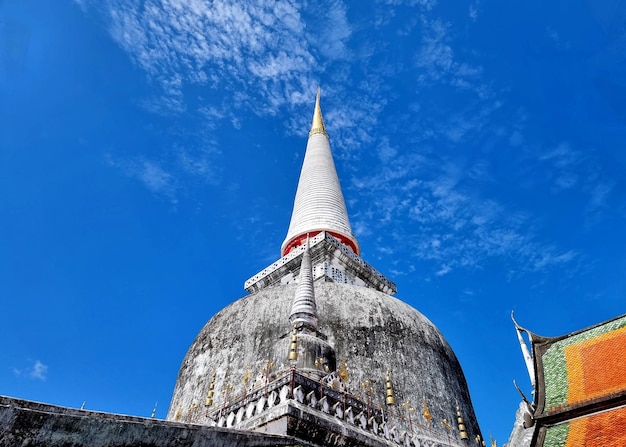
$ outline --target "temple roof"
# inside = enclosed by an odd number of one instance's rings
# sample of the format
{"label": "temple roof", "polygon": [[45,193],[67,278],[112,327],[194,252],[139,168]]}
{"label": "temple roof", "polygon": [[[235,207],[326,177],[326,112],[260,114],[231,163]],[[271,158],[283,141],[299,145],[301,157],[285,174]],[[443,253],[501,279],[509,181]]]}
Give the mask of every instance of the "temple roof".
{"label": "temple roof", "polygon": [[557,445],[556,440],[563,440],[558,446],[584,445],[589,447],[615,445],[626,445],[626,376],[623,366],[623,359],[626,352],[626,314],[597,325],[558,337],[541,337],[526,330],[532,342],[534,382],[536,386],[533,403],[528,406],[533,422],[533,436],[530,447],[546,447]]}
{"label": "temple roof", "polygon": [[322,231],[329,232],[352,250],[355,254],[361,254],[358,242],[352,231],[342,191],[331,152],[329,139],[324,126],[320,104],[320,93],[318,89],[312,123],[298,185],[291,219],[286,238],[281,247],[281,252],[283,256],[297,246],[302,244],[308,233],[313,236]]}

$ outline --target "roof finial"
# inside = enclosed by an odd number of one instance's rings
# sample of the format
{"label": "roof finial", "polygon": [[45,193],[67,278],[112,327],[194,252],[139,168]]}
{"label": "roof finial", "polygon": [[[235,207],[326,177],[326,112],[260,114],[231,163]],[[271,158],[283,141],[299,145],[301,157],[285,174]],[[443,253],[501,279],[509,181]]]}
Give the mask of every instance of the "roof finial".
{"label": "roof finial", "polygon": [[520,326],[519,326],[514,317],[514,310],[511,313],[511,318],[515,326],[516,331],[524,359],[533,389],[534,391],[535,385],[535,375],[533,358],[528,348],[522,335],[522,332],[529,332]]}
{"label": "roof finial", "polygon": [[461,414],[460,408],[457,401],[456,409],[457,413],[457,420],[459,432],[459,437],[460,435],[461,440],[467,441],[469,438],[467,434],[465,426],[464,421]]}
{"label": "roof finial", "polygon": [[392,381],[391,379],[391,375],[390,371],[387,371],[386,380],[386,397],[385,402],[387,406],[395,405],[395,398]]}
{"label": "roof finial", "polygon": [[314,112],[311,129],[309,133],[309,137],[316,133],[320,133],[328,136],[327,132],[326,132],[322,116],[321,108],[320,103],[320,94],[321,90],[319,86],[318,86],[315,105]]}
{"label": "roof finial", "polygon": [[288,358],[289,361],[297,361],[298,357],[297,335],[297,329],[294,327],[291,338],[290,348]]}
{"label": "roof finial", "polygon": [[205,402],[205,406],[209,407],[213,405],[214,392],[215,388],[216,373],[214,372],[212,376],[207,395]]}

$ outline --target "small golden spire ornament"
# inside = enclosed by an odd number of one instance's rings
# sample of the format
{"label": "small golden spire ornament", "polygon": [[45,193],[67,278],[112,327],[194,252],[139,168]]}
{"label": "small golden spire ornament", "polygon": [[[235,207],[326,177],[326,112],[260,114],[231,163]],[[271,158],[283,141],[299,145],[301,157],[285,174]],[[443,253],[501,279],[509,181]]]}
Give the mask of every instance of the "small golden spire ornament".
{"label": "small golden spire ornament", "polygon": [[386,397],[385,401],[386,405],[390,406],[391,405],[395,405],[395,399],[392,381],[391,380],[391,376],[389,371],[387,371],[386,380]]}
{"label": "small golden spire ornament", "polygon": [[432,416],[426,401],[424,398],[423,407],[423,411],[422,413],[425,419],[427,420],[428,424],[430,424],[432,419]]}
{"label": "small golden spire ornament", "polygon": [[447,419],[448,418],[444,418],[440,423],[441,427],[447,431],[448,432],[450,431],[452,427],[450,423]]}
{"label": "small golden spire ornament", "polygon": [[374,389],[369,379],[366,379],[365,381],[361,383],[361,386],[365,393],[371,397],[373,395],[374,391]]}
{"label": "small golden spire ornament", "polygon": [[316,359],[314,364],[316,368],[324,372],[328,373],[330,369],[327,363],[327,359],[323,358],[318,358]]}
{"label": "small golden spire ornament", "polygon": [[458,403],[457,404],[456,408],[457,412],[457,420],[459,432],[459,437],[460,435],[461,440],[467,441],[469,440],[464,423],[460,410]]}
{"label": "small golden spire ornament", "polygon": [[349,375],[346,360],[344,359],[338,372],[339,376],[344,383],[347,383],[349,379]]}
{"label": "small golden spire ornament", "polygon": [[298,357],[297,336],[297,331],[295,327],[293,328],[291,339],[290,348],[288,358],[289,361],[297,361]]}
{"label": "small golden spire ornament", "polygon": [[216,375],[217,374],[213,373],[212,377],[207,394],[207,397],[205,401],[205,406],[212,406],[213,404],[214,392]]}

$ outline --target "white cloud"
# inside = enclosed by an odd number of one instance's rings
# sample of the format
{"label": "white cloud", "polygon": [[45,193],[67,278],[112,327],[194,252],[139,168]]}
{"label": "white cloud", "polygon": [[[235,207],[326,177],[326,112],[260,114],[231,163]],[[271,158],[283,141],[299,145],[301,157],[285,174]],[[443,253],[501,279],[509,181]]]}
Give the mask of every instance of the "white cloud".
{"label": "white cloud", "polygon": [[[517,274],[524,272],[545,272],[554,267],[571,263],[578,255],[575,250],[564,250],[542,241],[532,219],[526,214],[514,211],[494,198],[485,196],[484,182],[489,180],[488,166],[478,159],[472,166],[456,163],[443,163],[435,156],[421,157],[420,164],[407,163],[405,157],[400,155],[386,163],[383,168],[366,180],[355,181],[350,185],[359,189],[357,196],[362,196],[359,208],[367,209],[359,217],[375,223],[377,232],[392,235],[393,240],[380,241],[392,245],[400,241],[403,252],[396,254],[408,262],[412,259],[433,263],[435,276],[443,276],[455,269],[480,269],[488,263],[496,261]],[[399,190],[403,191],[402,197],[397,194]],[[403,189],[401,185],[411,185]]]}
{"label": "white cloud", "polygon": [[161,193],[169,191],[173,188],[172,183],[172,175],[168,173],[162,168],[154,162],[144,160],[137,168],[135,172],[138,178],[154,193]]}
{"label": "white cloud", "polygon": [[576,164],[582,159],[582,154],[579,152],[571,148],[570,144],[566,142],[561,142],[558,146],[543,153],[539,156],[539,160],[544,161],[550,161],[558,168],[566,168]]}
{"label": "white cloud", "polygon": [[[328,66],[350,58],[348,46],[353,34],[352,25],[347,18],[347,7],[342,1],[312,2],[257,0],[247,2],[188,0],[75,0],[86,13],[95,12],[111,35],[133,63],[142,70],[155,88],[153,96],[139,99],[138,104],[150,112],[167,117],[185,116],[185,122],[205,119],[204,128],[191,130],[192,135],[203,135],[198,140],[163,149],[166,153],[159,164],[144,153],[124,159],[117,154],[117,162],[152,191],[173,201],[185,175],[215,178],[216,152],[204,149],[218,147],[214,136],[218,126],[231,125],[237,128],[241,126],[241,117],[253,113],[259,115],[275,115],[285,109],[291,111],[304,104],[311,105],[320,76]],[[373,123],[377,116],[364,113],[348,114],[346,110],[337,110],[337,115],[351,118],[350,122],[337,118],[332,125],[344,131],[335,133],[337,150],[352,146],[349,142],[362,141],[367,133],[358,130],[359,121]],[[297,121],[287,122],[287,131],[300,134],[306,131],[310,117],[289,112]],[[332,76],[334,88],[341,92],[350,80],[339,75],[337,66]],[[202,97],[195,95],[199,88],[203,90]]]}
{"label": "white cloud", "polygon": [[458,60],[452,46],[453,39],[450,34],[451,24],[437,18],[433,19],[422,16],[422,36],[420,48],[416,58],[416,64],[421,73],[417,80],[423,84],[428,84],[434,82],[442,82],[462,88],[477,89],[476,83],[483,71],[482,67],[463,62]]}
{"label": "white cloud", "polygon": [[595,151],[584,151],[573,148],[569,142],[562,142],[555,147],[548,149],[536,149],[538,159],[545,170],[545,179],[549,184],[552,192],[556,194],[575,189],[584,196],[587,202],[586,207],[588,212],[595,212],[605,207],[615,185],[615,180],[607,175]]}
{"label": "white cloud", "polygon": [[17,377],[24,377],[29,378],[35,380],[45,381],[47,378],[48,369],[48,365],[44,364],[39,360],[34,360],[31,365],[24,368],[12,368],[13,374]]}
{"label": "white cloud", "polygon": [[46,380],[47,376],[48,368],[48,366],[44,364],[40,361],[36,360],[29,373],[29,376],[34,379],[41,380]]}
{"label": "white cloud", "polygon": [[[238,2],[219,0],[212,2],[194,0],[161,2],[156,0],[107,0],[100,2],[83,0],[81,4],[86,4],[106,15],[107,26],[113,38],[127,53],[133,61],[161,86],[163,95],[146,103],[154,106],[156,100],[165,100],[164,107],[180,112],[185,85],[203,85],[234,97],[243,87],[260,96],[275,108],[292,105],[291,101],[299,99],[294,93],[313,89],[316,64],[314,52],[306,33],[307,27],[302,17],[303,6],[294,1],[276,2],[265,0]],[[326,58],[343,57],[345,52],[345,40],[350,36],[351,30],[345,16],[345,8],[338,3],[330,16],[325,16],[324,49]],[[271,113],[276,111],[259,108],[256,113]]]}
{"label": "white cloud", "polygon": [[[310,106],[314,90],[322,73],[326,82],[323,97],[334,102],[324,112],[333,140],[333,147],[337,158],[360,157],[359,147],[374,142],[376,137],[371,131],[379,122],[389,97],[388,84],[398,71],[407,69],[403,61],[381,64],[370,64],[371,59],[385,54],[389,42],[373,39],[366,25],[376,20],[375,14],[364,17],[365,23],[350,23],[347,4],[338,0],[312,2],[256,0],[248,2],[185,0],[158,1],[154,0],[80,0],[83,8],[100,13],[112,37],[134,63],[145,72],[160,93],[139,103],[148,110],[161,115],[186,114],[202,118],[210,116],[205,126],[208,133],[227,123],[239,126],[241,117],[250,112],[260,115],[274,115],[287,108],[290,117],[286,122],[286,132],[303,134],[311,119],[306,113],[290,113],[302,105]],[[412,43],[417,39],[422,41],[417,58],[417,68],[425,83],[442,83],[458,90],[471,92],[483,98],[489,97],[488,89],[480,82],[482,67],[458,59],[453,48],[449,22],[431,16],[435,1],[429,0],[381,1],[386,14],[395,15],[395,8],[411,8],[410,14],[418,25],[399,38]],[[455,143],[483,128],[493,108],[473,106],[440,123],[433,129],[416,129],[420,138],[445,136]],[[171,148],[171,159],[178,162],[184,173],[205,175],[215,160],[190,146],[184,144],[185,150]],[[165,172],[158,176],[153,166],[145,166],[139,175],[148,188],[175,190],[172,165],[158,165]],[[190,108],[189,87],[203,87],[207,93],[195,109]],[[356,87],[351,73],[356,66],[363,66],[363,81]],[[382,147],[386,141],[381,141],[381,157],[393,156]]]}
{"label": "white cloud", "polygon": [[119,169],[127,176],[138,179],[146,188],[156,195],[164,198],[173,205],[178,204],[176,180],[172,174],[164,169],[158,162],[151,160],[143,159],[131,160],[114,158],[111,154],[107,154],[105,158],[106,163],[113,167]]}
{"label": "white cloud", "polygon": [[589,185],[588,190],[590,197],[589,208],[593,210],[594,209],[598,209],[604,207],[616,183],[611,180],[605,180],[603,181],[598,181],[598,183],[594,185]]}
{"label": "white cloud", "polygon": [[437,276],[443,276],[449,273],[452,269],[449,265],[443,265],[440,270],[439,270],[434,274]]}
{"label": "white cloud", "polygon": [[468,12],[470,19],[475,22],[477,20],[478,16],[478,2],[474,2],[476,3],[470,4]]}
{"label": "white cloud", "polygon": [[428,9],[430,9],[437,4],[437,0],[381,0],[381,2],[387,5],[391,5],[396,6],[403,5],[414,6],[418,5]]}
{"label": "white cloud", "polygon": [[453,69],[455,64],[454,59],[454,53],[448,41],[448,29],[450,25],[439,20],[430,20],[424,19],[423,24],[425,32],[422,38],[421,48],[417,57],[417,66],[423,70],[422,74],[419,78],[420,82],[433,81],[439,81]]}

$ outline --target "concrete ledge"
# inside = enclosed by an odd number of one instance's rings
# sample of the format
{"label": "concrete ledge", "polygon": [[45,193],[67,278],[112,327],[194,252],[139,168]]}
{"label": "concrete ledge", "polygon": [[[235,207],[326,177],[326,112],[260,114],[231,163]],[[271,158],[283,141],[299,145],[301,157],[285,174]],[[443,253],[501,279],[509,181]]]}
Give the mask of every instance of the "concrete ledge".
{"label": "concrete ledge", "polygon": [[181,423],[122,415],[81,410],[0,396],[0,446],[45,447],[174,447],[231,447],[244,445],[253,447],[278,446],[303,446],[302,442],[296,440],[292,437]]}

